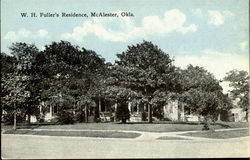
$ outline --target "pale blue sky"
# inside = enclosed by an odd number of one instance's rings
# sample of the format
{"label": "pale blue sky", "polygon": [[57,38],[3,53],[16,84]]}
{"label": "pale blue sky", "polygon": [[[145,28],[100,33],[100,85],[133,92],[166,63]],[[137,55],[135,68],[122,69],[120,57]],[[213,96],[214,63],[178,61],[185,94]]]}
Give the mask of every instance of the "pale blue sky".
{"label": "pale blue sky", "polygon": [[[225,76],[225,73],[232,69],[249,70],[249,17],[249,7],[248,0],[141,0],[139,1],[129,0],[29,0],[1,0],[1,52],[10,53],[8,48],[12,42],[18,42],[35,43],[39,49],[43,49],[44,44],[49,44],[53,41],[67,40],[72,43],[95,51],[107,60],[113,63],[116,57],[115,54],[126,50],[128,45],[142,42],[143,39],[151,41],[173,57],[176,65],[184,68],[186,65],[191,64],[202,66],[214,74],[219,79]],[[20,14],[24,12],[40,14],[40,12],[47,13],[59,13],[64,12],[87,13],[89,18],[43,18],[38,16],[37,18],[22,18]],[[134,17],[120,18],[91,18],[90,12],[115,12],[119,13],[123,11],[134,13]]]}

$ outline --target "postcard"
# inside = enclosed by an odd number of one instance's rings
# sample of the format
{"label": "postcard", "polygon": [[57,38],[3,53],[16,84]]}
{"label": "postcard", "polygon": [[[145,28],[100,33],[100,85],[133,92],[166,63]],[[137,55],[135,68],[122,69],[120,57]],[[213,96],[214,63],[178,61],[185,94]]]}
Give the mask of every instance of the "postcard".
{"label": "postcard", "polygon": [[249,129],[249,0],[146,0],[26,0],[1,0],[1,113],[1,154],[3,159],[29,159],[116,158],[245,158],[250,157]]}

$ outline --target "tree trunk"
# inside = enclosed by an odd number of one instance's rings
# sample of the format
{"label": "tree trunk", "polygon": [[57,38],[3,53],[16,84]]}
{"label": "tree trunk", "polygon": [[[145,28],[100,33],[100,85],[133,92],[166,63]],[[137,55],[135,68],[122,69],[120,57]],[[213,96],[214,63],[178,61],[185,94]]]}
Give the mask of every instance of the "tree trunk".
{"label": "tree trunk", "polygon": [[13,129],[16,130],[16,109],[14,112],[14,124]]}
{"label": "tree trunk", "polygon": [[122,118],[122,123],[126,123],[126,118]]}
{"label": "tree trunk", "polygon": [[249,110],[250,109],[246,109],[246,121],[248,122]]}
{"label": "tree trunk", "polygon": [[201,117],[202,116],[198,115],[198,125],[202,124],[201,123],[201,119],[200,121]]}
{"label": "tree trunk", "polygon": [[217,120],[219,122],[221,122],[221,116],[219,112]]}
{"label": "tree trunk", "polygon": [[210,126],[211,122],[211,118],[206,116],[205,115],[205,119],[203,120],[205,120],[202,130],[210,130],[211,129]]}
{"label": "tree trunk", "polygon": [[152,112],[151,105],[148,104],[148,122],[151,123],[152,123]]}
{"label": "tree trunk", "polygon": [[31,121],[30,118],[31,120],[31,115],[29,113],[28,116],[27,124],[30,125]]}
{"label": "tree trunk", "polygon": [[88,123],[88,105],[86,105],[85,112],[85,122]]}

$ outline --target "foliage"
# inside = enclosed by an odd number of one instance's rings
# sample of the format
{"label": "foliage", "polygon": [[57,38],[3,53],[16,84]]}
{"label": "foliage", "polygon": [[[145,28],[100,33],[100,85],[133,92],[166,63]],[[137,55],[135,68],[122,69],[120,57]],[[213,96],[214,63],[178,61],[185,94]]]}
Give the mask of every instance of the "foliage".
{"label": "foliage", "polygon": [[25,80],[22,80],[22,77],[18,76],[11,74],[13,75],[3,76],[2,79],[1,88],[3,92],[1,94],[1,106],[3,110],[10,114],[12,114],[18,110],[23,111],[25,111],[27,108],[23,105],[27,99],[28,98],[30,97],[30,92],[24,89],[26,88]]}
{"label": "foliage", "polygon": [[126,119],[127,121],[130,117],[130,116],[127,103],[126,104],[126,100],[122,99],[121,98],[120,102],[117,107],[116,115],[117,119],[122,121],[122,123],[126,123]]}
{"label": "foliage", "polygon": [[234,100],[239,99],[238,103],[237,104],[247,112],[247,115],[246,120],[248,121],[249,103],[249,77],[248,72],[244,71],[232,70],[228,72],[226,77],[224,77],[224,81],[229,81],[229,86],[234,88],[230,91],[230,94],[233,99]]}
{"label": "foliage", "polygon": [[[113,66],[111,63],[105,63],[105,60],[93,51],[73,45],[69,42],[65,41],[59,41],[46,45],[44,51],[39,51],[34,44],[18,43],[14,43],[10,48],[12,56],[1,53],[1,74],[2,78],[1,89],[1,94],[2,108],[11,115],[14,110],[14,104],[25,115],[39,115],[39,104],[46,101],[54,105],[58,105],[58,119],[60,123],[73,123],[75,119],[81,122],[87,119],[89,114],[93,114],[91,110],[98,114],[95,102],[99,98],[107,99],[113,103],[118,102],[117,113],[117,118],[125,122],[129,117],[129,113],[127,105],[127,101],[136,101],[138,105],[143,105],[148,106],[148,120],[152,123],[152,115],[162,120],[163,114],[162,106],[171,100],[179,100],[186,103],[191,112],[202,116],[213,118],[222,110],[226,110],[231,107],[230,101],[227,95],[222,94],[222,88],[212,74],[201,67],[195,67],[191,65],[186,69],[182,70],[173,65],[173,61],[168,54],[164,52],[151,42],[145,41],[139,44],[128,46],[127,50],[117,55],[118,59]],[[247,80],[249,78],[245,72],[229,72],[226,80],[230,81],[232,86],[235,88],[232,92],[233,97],[237,97],[241,99],[239,103],[242,107],[249,105],[248,98],[249,93]],[[141,118],[146,119],[146,113],[144,110]],[[97,114],[94,118],[98,119]]]}
{"label": "foliage", "polygon": [[73,124],[74,122],[74,117],[73,113],[68,110],[66,110],[66,109],[62,107],[58,114],[57,121],[61,124]]}
{"label": "foliage", "polygon": [[83,109],[89,111],[88,106],[93,104],[93,97],[100,96],[103,89],[103,76],[105,72],[106,67],[103,59],[93,51],[84,49],[85,48],[79,49],[79,46],[74,46],[69,43],[70,42],[62,41],[60,42],[52,42],[52,44],[45,46],[45,50],[39,54],[39,58],[41,62],[39,67],[44,76],[48,79],[48,89],[44,93],[45,97],[51,97],[55,96],[59,93],[62,92],[67,95],[72,97],[74,99],[74,103],[71,107],[75,109],[78,113],[77,114],[81,122],[83,117],[82,113]]}
{"label": "foliage", "polygon": [[[143,43],[135,45],[128,46],[128,50],[117,55],[118,59],[112,69],[111,76],[108,80],[108,85],[114,86],[113,90],[115,94],[112,95],[118,95],[114,90],[122,90],[119,95],[125,96],[126,98],[137,99],[138,103],[143,103],[148,104],[149,108],[158,106],[156,102],[160,101],[156,96],[158,92],[162,92],[166,93],[164,98],[167,98],[169,93],[173,92],[179,87],[175,85],[174,80],[174,72],[175,68],[172,64],[173,59],[170,59],[169,55],[165,53],[160,49],[158,47],[147,41],[143,41]],[[149,121],[150,123],[152,119],[152,115],[149,111],[150,115]],[[113,92],[109,92],[112,94]]]}
{"label": "foliage", "polygon": [[234,88],[230,91],[232,98],[235,99],[239,98],[239,100],[238,105],[243,108],[246,109],[248,109],[249,105],[249,76],[247,72],[245,71],[232,70],[227,73],[226,72],[227,76],[224,79],[224,81],[228,81],[230,82],[229,86]]}
{"label": "foliage", "polygon": [[[38,77],[35,71],[36,57],[38,53],[37,47],[33,44],[30,45],[25,43],[13,43],[10,48],[12,56],[5,57],[3,60],[4,68],[3,79],[3,85],[9,89],[2,89],[11,92],[11,93],[3,95],[3,93],[1,96],[3,100],[3,106],[5,106],[4,110],[10,112],[11,109],[14,103],[19,109],[21,108],[24,113],[30,117],[30,116],[38,113],[39,93],[39,87],[38,83],[34,84],[35,80],[37,83],[40,80],[34,77]],[[11,98],[7,97],[11,95]],[[6,71],[10,73],[6,73]],[[32,86],[33,83],[33,88]]]}
{"label": "foliage", "polygon": [[[14,113],[12,112],[7,112],[7,114],[2,115],[2,121],[1,122],[5,124],[10,125],[14,124]],[[24,122],[26,117],[25,116],[24,114],[18,114],[16,118],[18,123],[20,123]]]}
{"label": "foliage", "polygon": [[226,110],[230,108],[231,106],[230,100],[226,97],[228,96],[222,93],[222,88],[219,84],[219,81],[215,79],[213,75],[201,67],[189,65],[187,69],[183,71],[182,76],[183,74],[183,91],[181,95],[180,96],[180,100],[186,104],[186,108],[190,110],[191,113],[198,115],[204,116],[206,122],[210,121],[211,119],[215,120],[217,118],[218,114],[221,110]]}
{"label": "foliage", "polygon": [[72,104],[73,100],[72,97],[66,96],[68,95],[63,96],[63,97],[59,95],[59,96],[55,98],[59,99],[58,101],[54,101],[56,102],[53,104],[58,106],[57,121],[61,124],[73,124],[74,122],[74,115],[73,113],[74,109],[72,108]]}
{"label": "foliage", "polygon": [[147,115],[145,111],[144,110],[141,114],[141,117],[142,121],[146,121],[147,119]]}

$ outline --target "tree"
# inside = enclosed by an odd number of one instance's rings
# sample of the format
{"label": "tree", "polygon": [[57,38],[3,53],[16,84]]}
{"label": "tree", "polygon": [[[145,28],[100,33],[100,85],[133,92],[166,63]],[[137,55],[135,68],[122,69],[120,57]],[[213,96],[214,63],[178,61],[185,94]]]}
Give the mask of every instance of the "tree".
{"label": "tree", "polygon": [[11,54],[17,59],[16,63],[16,67],[17,66],[15,71],[18,76],[22,77],[22,83],[25,83],[26,88],[24,89],[30,93],[30,95],[22,105],[24,108],[25,115],[29,116],[28,117],[28,123],[30,123],[30,116],[32,115],[36,115],[40,112],[39,111],[38,105],[40,101],[41,88],[39,88],[41,80],[42,80],[39,74],[37,74],[36,66],[37,64],[37,55],[39,54],[39,50],[37,48],[34,44],[18,43],[13,43],[11,47],[10,46]]}
{"label": "tree", "polygon": [[222,92],[222,88],[219,84],[219,81],[215,79],[213,75],[206,70],[201,67],[189,65],[188,68],[182,71],[183,79],[183,91],[180,96],[180,100],[186,104],[187,104],[186,108],[190,110],[191,113],[198,115],[204,116],[206,124],[207,122],[208,124],[210,120],[213,119],[217,118],[219,111],[231,107],[230,102]]}
{"label": "tree", "polygon": [[249,106],[249,77],[248,72],[244,71],[232,70],[228,72],[226,77],[224,77],[224,81],[228,81],[229,82],[229,86],[234,88],[230,91],[231,97],[232,95],[233,100],[239,99],[239,100],[237,104],[246,111],[246,119],[248,122]]}
{"label": "tree", "polygon": [[[8,79],[7,78],[5,82],[10,81],[14,84],[17,84],[16,87],[10,87],[9,85],[9,89],[15,90],[16,96],[18,90],[23,93],[24,92],[30,93],[29,94],[29,96],[25,98],[25,101],[23,101],[19,100],[19,102],[15,102],[22,106],[23,110],[21,111],[28,115],[29,118],[31,114],[33,114],[38,110],[36,100],[30,100],[33,99],[38,96],[33,95],[36,94],[40,94],[37,92],[31,92],[33,91],[28,89],[30,89],[30,84],[34,82],[35,73],[33,69],[32,70],[34,63],[35,65],[35,60],[36,56],[39,52],[37,48],[34,44],[18,43],[13,43],[11,47],[9,49],[11,50],[12,58],[5,59],[7,60],[14,59],[14,63],[11,65],[13,66],[11,72],[9,72],[9,76],[12,77]],[[20,88],[18,89],[18,84],[23,87],[25,87],[20,90]],[[15,81],[16,79],[16,83],[12,81]],[[18,101],[18,99],[15,100]],[[22,104],[19,103],[22,102]]]}
{"label": "tree", "polygon": [[14,131],[16,128],[16,121],[17,111],[21,111],[21,113],[25,113],[23,112],[28,108],[24,108],[23,104],[30,95],[30,92],[25,90],[25,83],[23,83],[21,77],[13,75],[8,77],[8,80],[5,79],[7,78],[3,78],[2,83],[3,86],[0,88],[2,88],[10,94],[8,94],[6,95],[1,97],[1,102],[2,106],[5,111],[12,116],[14,116]]}
{"label": "tree", "polygon": [[18,117],[24,117],[22,114],[26,108],[24,108],[23,104],[30,95],[30,92],[26,90],[26,88],[27,82],[26,84],[27,77],[20,76],[17,71],[17,61],[16,57],[13,56],[9,56],[3,53],[1,53],[1,109],[7,112],[7,116],[3,118],[7,119],[10,122],[14,122],[14,129],[16,129],[16,127],[17,111],[21,111]]}
{"label": "tree", "polygon": [[144,41],[140,44],[129,46],[128,45],[128,49],[120,54],[117,54],[118,59],[113,67],[111,77],[108,82],[110,86],[111,85],[122,89],[129,93],[126,97],[132,99],[137,99],[139,103],[143,103],[148,106],[148,118],[150,124],[152,121],[152,107],[157,106],[157,94],[164,92],[168,98],[169,94],[175,91],[177,87],[174,82],[174,74],[175,68],[172,64],[172,60],[169,56],[156,46],[150,42]]}
{"label": "tree", "polygon": [[60,94],[60,95],[57,96],[59,97],[56,97],[52,100],[59,99],[55,101],[55,104],[58,108],[57,119],[60,124],[70,124],[74,123],[74,117],[73,113],[74,109],[72,106],[74,101],[73,97],[69,96],[71,95]]}
{"label": "tree", "polygon": [[101,93],[100,84],[102,84],[103,78],[104,72],[105,74],[106,65],[103,58],[102,58],[93,51],[84,48],[80,49],[78,46],[74,46],[70,43],[66,41],[61,41],[59,42],[52,42],[52,44],[45,46],[45,49],[39,56],[42,61],[40,67],[43,74],[48,81],[48,88],[46,92],[49,97],[53,97],[57,95],[61,92],[63,92],[65,96],[71,96],[74,100],[73,104],[71,107],[83,114],[83,110],[85,110],[85,116],[81,115],[80,117],[86,117],[85,121],[87,122],[88,116],[89,106],[93,105],[93,97],[98,97]]}
{"label": "tree", "polygon": [[[0,71],[2,83],[1,84],[1,98],[11,93],[7,92],[11,90],[8,89],[8,86],[2,84],[5,82],[7,82],[7,80],[8,80],[10,76],[12,76],[14,72],[16,67],[15,62],[16,64],[16,58],[13,56],[8,55],[4,53],[1,53],[1,73]],[[2,105],[4,105],[3,102]]]}

